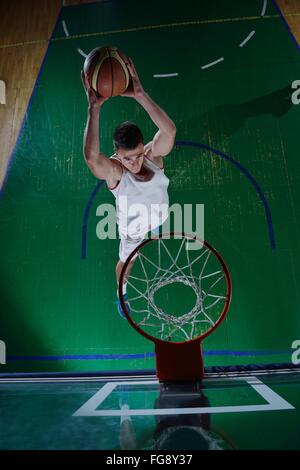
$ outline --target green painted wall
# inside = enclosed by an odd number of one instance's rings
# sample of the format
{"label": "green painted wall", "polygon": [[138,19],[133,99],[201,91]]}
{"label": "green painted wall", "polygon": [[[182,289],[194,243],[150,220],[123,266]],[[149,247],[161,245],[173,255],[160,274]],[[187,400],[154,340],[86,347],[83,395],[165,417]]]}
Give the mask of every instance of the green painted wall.
{"label": "green painted wall", "polygon": [[[145,89],[177,124],[177,140],[203,144],[224,154],[197,147],[177,145],[165,162],[165,170],[170,180],[170,202],[205,203],[205,237],[224,257],[231,273],[233,286],[232,306],[225,322],[204,344],[207,365],[289,362],[291,342],[299,337],[299,207],[300,162],[298,152],[300,108],[291,103],[291,83],[300,77],[300,55],[276,9],[269,1],[265,17],[260,17],[263,1],[240,2],[236,0],[209,2],[154,2],[142,8],[137,0],[63,8],[17,144],[0,203],[1,217],[1,305],[0,338],[6,342],[8,359],[0,371],[70,371],[151,368],[155,362],[146,354],[153,351],[153,345],[137,334],[116,312],[115,264],[118,259],[118,240],[100,241],[96,235],[98,204],[115,201],[104,185],[97,191],[90,208],[87,230],[86,259],[81,258],[84,213],[97,181],[84,163],[82,149],[87,103],[79,77],[84,59],[78,52],[78,47],[86,53],[100,45],[110,44],[118,46],[133,58]],[[116,125],[125,120],[136,121],[149,142],[157,130],[142,108],[131,99],[118,97],[105,102],[101,115],[101,150],[112,155],[112,134]],[[178,77],[158,79],[152,75],[178,72]],[[273,226],[268,225],[262,194],[269,208]],[[221,57],[224,61],[205,69],[201,67]],[[238,47],[252,30],[256,34],[242,47]],[[66,22],[70,37],[66,39],[61,20]],[[271,248],[270,233],[274,234],[275,248]],[[93,355],[105,355],[102,359],[92,359]]]}

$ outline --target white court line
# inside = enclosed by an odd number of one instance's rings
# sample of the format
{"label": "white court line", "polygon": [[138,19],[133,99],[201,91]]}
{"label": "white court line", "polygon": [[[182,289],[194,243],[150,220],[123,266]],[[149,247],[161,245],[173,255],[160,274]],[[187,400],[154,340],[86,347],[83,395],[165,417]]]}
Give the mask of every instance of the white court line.
{"label": "white court line", "polygon": [[[127,382],[131,379],[132,380],[136,380],[137,376],[103,376],[87,377],[84,376],[80,377],[33,377],[13,378],[15,377],[0,378],[0,384],[3,383],[46,383],[83,382],[102,382],[115,381],[119,383],[122,381]],[[145,383],[149,383],[150,378],[156,379],[154,375],[148,375],[142,376],[138,376],[140,381],[144,380]]]}
{"label": "white court line", "polygon": [[63,28],[66,36],[67,36],[68,38],[69,34],[66,24],[65,20],[63,20],[62,23]]}
{"label": "white court line", "polygon": [[222,57],[220,58],[215,61],[205,65],[201,67],[201,69],[205,69],[215,65],[220,62],[224,60],[224,57]]}
{"label": "white court line", "polygon": [[262,17],[265,15],[267,6],[267,0],[264,0],[263,8],[261,14]]}
{"label": "white court line", "polygon": [[255,30],[253,30],[242,42],[239,46],[239,47],[243,47],[253,36],[255,34]]}
{"label": "white court line", "polygon": [[118,383],[107,383],[97,392],[78,410],[72,415],[75,416],[81,416],[82,409],[87,408],[85,409],[94,410],[99,406],[100,402],[101,403],[107,398],[116,387]]}
{"label": "white court line", "polygon": [[[97,392],[80,408],[72,416],[94,416],[95,412],[97,413],[96,409],[115,388],[120,385],[149,385],[158,384],[157,380],[153,381],[137,381],[131,382],[133,381],[119,382],[111,382],[107,383]],[[121,412],[121,414],[127,410],[116,410]],[[86,414],[87,412],[92,414]]]}
{"label": "white court line", "polygon": [[[77,377],[79,378],[73,377],[75,378],[34,378],[30,379],[24,378],[12,379],[14,378],[0,378],[0,384],[3,383],[7,384],[20,383],[60,383],[79,382],[77,383],[84,382],[88,382],[86,383],[93,382],[107,382],[107,379],[103,379],[102,377],[95,377],[91,378],[85,377]],[[145,382],[148,383],[147,379],[145,379]]]}
{"label": "white court line", "polygon": [[[73,414],[73,416],[115,416],[170,415],[223,413],[269,411],[294,409],[294,407],[256,377],[248,377],[243,378],[259,395],[267,401],[267,404],[254,405],[234,406],[201,407],[197,408],[187,408],[145,409],[134,409],[118,410],[108,409],[102,410],[97,409],[101,404],[118,385],[145,385],[145,382],[138,381],[134,382],[120,382],[109,383],[105,385],[90,399]],[[158,381],[150,381],[146,384],[158,384]],[[241,378],[232,378],[233,381],[241,380]]]}
{"label": "white court line", "polygon": [[161,78],[174,77],[180,75],[177,73],[172,73],[168,74],[154,74],[153,77],[156,78]]}
{"label": "white court line", "polygon": [[294,407],[285,400],[268,386],[255,377],[250,377],[245,379],[253,389],[257,391],[257,393],[261,395],[272,407],[269,409],[277,410],[282,409],[294,409]]}
{"label": "white court line", "polygon": [[[19,378],[11,377],[2,378],[0,373],[0,383],[49,383],[82,382],[103,382],[112,381],[121,382],[119,381],[127,382],[130,380],[136,380],[137,376],[97,376],[87,377],[83,376],[77,377],[17,377]],[[225,378],[241,378],[241,381],[245,376],[250,377],[251,372],[247,371],[238,371],[234,372],[226,372],[222,373],[218,372],[205,374],[205,382],[215,381],[219,379],[223,380]],[[300,368],[296,369],[283,369],[257,370],[252,372],[253,375],[288,375],[298,373],[300,373]],[[147,385],[151,379],[155,379],[155,375],[142,375],[138,377],[141,382],[142,378]]]}

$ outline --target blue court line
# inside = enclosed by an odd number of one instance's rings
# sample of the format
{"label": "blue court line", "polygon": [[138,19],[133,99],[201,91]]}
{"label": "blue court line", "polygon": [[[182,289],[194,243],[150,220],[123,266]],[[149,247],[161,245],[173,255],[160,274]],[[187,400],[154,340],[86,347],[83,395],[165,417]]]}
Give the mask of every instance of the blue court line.
{"label": "blue court line", "polygon": [[32,105],[33,99],[36,93],[38,87],[38,83],[45,63],[48,56],[54,34],[58,24],[61,19],[62,13],[62,5],[58,15],[50,38],[48,44],[46,51],[35,82],[33,89],[21,126],[17,139],[17,140],[10,157],[8,163],[5,176],[3,181],[2,188],[0,188],[0,199],[2,195],[9,175],[11,170],[12,164],[16,154],[17,148],[18,148],[21,136],[22,136],[26,121],[27,121],[28,115]]}
{"label": "blue court line", "polygon": [[188,146],[202,148],[209,151],[226,160],[232,164],[240,170],[244,175],[248,179],[255,189],[264,207],[267,222],[269,238],[271,249],[274,250],[275,248],[275,238],[272,219],[271,211],[265,195],[255,179],[249,171],[243,166],[238,162],[231,157],[218,150],[215,149],[207,145],[199,143],[187,141],[179,141],[175,143],[175,146]]}
{"label": "blue court line", "polygon": [[[155,352],[144,352],[146,353],[132,354],[104,354],[82,355],[42,356],[7,356],[7,362],[14,361],[52,361],[75,360],[117,360],[140,359],[155,358]],[[286,350],[264,351],[245,351],[223,350],[210,350],[204,351],[204,356],[237,356],[239,357],[244,356],[270,356],[282,354],[293,354],[291,349]]]}
{"label": "blue court line", "polygon": [[290,35],[298,50],[299,53],[300,51],[300,46],[297,41],[291,29],[282,12],[280,8],[277,4],[276,0],[272,0],[274,6],[277,10],[281,19],[286,27]]}

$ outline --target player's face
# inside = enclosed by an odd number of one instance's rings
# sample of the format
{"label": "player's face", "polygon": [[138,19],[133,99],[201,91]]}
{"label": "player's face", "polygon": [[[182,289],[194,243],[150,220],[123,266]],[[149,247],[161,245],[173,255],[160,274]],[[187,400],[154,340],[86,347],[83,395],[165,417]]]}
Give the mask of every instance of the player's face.
{"label": "player's face", "polygon": [[133,173],[138,173],[141,169],[144,159],[144,145],[145,144],[141,143],[135,149],[131,150],[118,149],[117,154],[120,159],[122,163],[127,169]]}

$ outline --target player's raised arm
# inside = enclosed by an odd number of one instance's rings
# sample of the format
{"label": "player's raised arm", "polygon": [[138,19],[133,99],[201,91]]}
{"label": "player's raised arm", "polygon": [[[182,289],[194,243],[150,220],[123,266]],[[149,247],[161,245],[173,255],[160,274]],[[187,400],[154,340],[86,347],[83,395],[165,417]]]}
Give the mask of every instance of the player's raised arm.
{"label": "player's raised arm", "polygon": [[154,123],[159,129],[157,133],[156,133],[152,142],[152,152],[154,156],[165,156],[173,149],[176,133],[176,127],[174,123],[167,114],[167,113],[158,106],[144,90],[137,73],[134,65],[131,59],[128,59],[127,67],[128,67],[131,77],[131,87],[121,96],[125,96],[135,98],[138,103],[144,108]]}
{"label": "player's raised arm", "polygon": [[94,90],[90,87],[83,71],[82,72],[81,77],[87,95],[88,103],[88,113],[86,126],[84,134],[83,152],[86,163],[92,172],[97,178],[106,180],[110,178],[116,166],[108,158],[105,154],[100,151],[99,124],[101,106],[108,98],[97,96]]}

